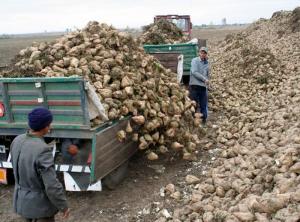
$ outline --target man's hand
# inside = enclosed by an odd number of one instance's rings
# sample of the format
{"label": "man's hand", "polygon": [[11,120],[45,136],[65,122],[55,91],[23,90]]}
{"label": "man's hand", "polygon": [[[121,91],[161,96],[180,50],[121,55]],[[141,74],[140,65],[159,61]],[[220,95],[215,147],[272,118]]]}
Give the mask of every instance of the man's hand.
{"label": "man's hand", "polygon": [[68,208],[64,210],[63,213],[62,219],[63,217],[63,219],[67,219],[69,217],[70,213],[70,209]]}
{"label": "man's hand", "polygon": [[206,80],[205,83],[208,87],[209,85],[209,80]]}

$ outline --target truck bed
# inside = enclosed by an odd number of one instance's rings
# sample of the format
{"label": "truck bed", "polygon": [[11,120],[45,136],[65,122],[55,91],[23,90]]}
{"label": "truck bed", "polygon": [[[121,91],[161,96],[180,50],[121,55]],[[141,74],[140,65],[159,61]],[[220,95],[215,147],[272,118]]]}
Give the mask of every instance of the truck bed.
{"label": "truck bed", "polygon": [[[79,164],[73,163],[56,162],[56,170],[63,173],[66,186],[66,189],[74,191],[89,190],[101,190],[101,180],[128,160],[137,151],[137,144],[132,141],[130,137],[121,142],[117,139],[117,132],[122,129],[126,129],[126,125],[132,118],[129,116],[120,120],[109,121],[95,127],[91,127],[88,109],[87,97],[85,87],[85,81],[81,78],[6,78],[0,79],[0,112],[0,130],[0,168],[12,168],[10,160],[9,153],[10,144],[6,141],[12,141],[15,136],[25,133],[28,129],[27,122],[27,114],[34,108],[40,106],[48,108],[53,114],[54,120],[51,126],[51,132],[45,136],[50,139],[56,141],[67,139],[81,139],[88,142],[89,146],[82,146],[83,152],[89,156],[91,153],[91,162],[87,162],[88,156]],[[59,153],[59,143],[54,142],[54,155],[56,149]]]}
{"label": "truck bed", "polygon": [[0,81],[0,102],[5,106],[5,115],[0,118],[0,127],[7,127],[12,128],[14,127],[21,128],[27,125],[27,115],[30,110],[37,106],[47,107],[54,114],[54,120],[53,124],[54,128],[58,128],[61,126],[64,128],[89,128],[90,126],[87,109],[83,108],[87,105],[84,90],[84,82],[82,78],[2,78]]}
{"label": "truck bed", "polygon": [[182,43],[180,44],[171,44],[151,45],[145,45],[143,46],[145,51],[146,52],[150,54],[154,53],[165,52],[171,52],[181,54],[183,54],[184,58],[184,62],[183,67],[184,75],[189,75],[191,63],[191,60],[196,57],[197,57],[198,53],[198,44],[192,43]]}

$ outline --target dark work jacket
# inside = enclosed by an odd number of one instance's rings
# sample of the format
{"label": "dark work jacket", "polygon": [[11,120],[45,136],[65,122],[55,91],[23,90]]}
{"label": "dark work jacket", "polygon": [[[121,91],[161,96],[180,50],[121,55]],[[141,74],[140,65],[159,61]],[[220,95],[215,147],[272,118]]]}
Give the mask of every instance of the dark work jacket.
{"label": "dark work jacket", "polygon": [[54,215],[59,211],[64,211],[67,207],[67,202],[63,186],[57,179],[54,164],[54,159],[52,155],[52,149],[44,142],[43,138],[37,137],[30,134],[22,134],[15,138],[11,145],[12,162],[15,179],[15,187],[13,204],[15,212],[25,218],[38,219],[36,218],[50,217]]}

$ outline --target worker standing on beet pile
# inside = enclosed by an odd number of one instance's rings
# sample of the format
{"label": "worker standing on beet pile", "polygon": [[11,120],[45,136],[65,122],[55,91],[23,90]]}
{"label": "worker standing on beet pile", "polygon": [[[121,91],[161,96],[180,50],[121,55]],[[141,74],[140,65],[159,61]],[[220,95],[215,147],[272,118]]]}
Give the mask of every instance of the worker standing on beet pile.
{"label": "worker standing on beet pile", "polygon": [[15,184],[14,198],[13,203],[15,212],[23,217],[26,222],[54,222],[55,220],[54,216],[60,210],[63,214],[63,218],[67,218],[69,215],[69,211],[63,186],[57,179],[54,164],[54,159],[52,154],[52,150],[44,141],[43,136],[48,133],[53,118],[51,113],[48,109],[42,108],[36,108],[31,111],[28,116],[28,123],[30,130],[25,134],[17,136],[12,143],[11,147],[13,170],[14,170]]}
{"label": "worker standing on beet pile", "polygon": [[191,63],[190,82],[189,81],[190,98],[195,101],[196,101],[197,105],[197,112],[200,112],[202,115],[203,124],[205,124],[208,116],[208,89],[207,91],[209,84],[209,66],[208,57],[207,55],[208,51],[206,47],[201,47],[199,51],[199,56],[195,58],[193,58]]}

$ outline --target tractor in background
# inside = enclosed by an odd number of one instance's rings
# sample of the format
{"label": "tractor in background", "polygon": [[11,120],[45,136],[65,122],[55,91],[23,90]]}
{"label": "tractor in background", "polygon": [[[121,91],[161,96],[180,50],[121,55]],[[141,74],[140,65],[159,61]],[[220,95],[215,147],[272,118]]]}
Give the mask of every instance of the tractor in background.
{"label": "tractor in background", "polygon": [[189,15],[158,15],[154,17],[154,22],[158,21],[160,19],[165,19],[173,23],[179,28],[183,31],[183,33],[191,39],[191,35],[192,27],[191,19]]}
{"label": "tractor in background", "polygon": [[[163,66],[171,69],[175,74],[177,71],[178,77],[180,71],[180,82],[184,84],[184,85],[188,85],[190,72],[191,61],[193,58],[198,56],[198,49],[203,46],[206,46],[206,39],[197,39],[194,43],[194,39],[191,41],[186,43],[172,44],[148,45],[144,45],[144,49],[146,53],[150,54],[157,58]],[[158,15],[154,17],[154,23],[160,19],[165,19],[173,23],[182,30],[185,35],[191,40],[192,28],[192,24],[191,19],[189,15]],[[182,67],[178,66],[178,64],[182,64]],[[182,57],[178,57],[179,54]]]}

